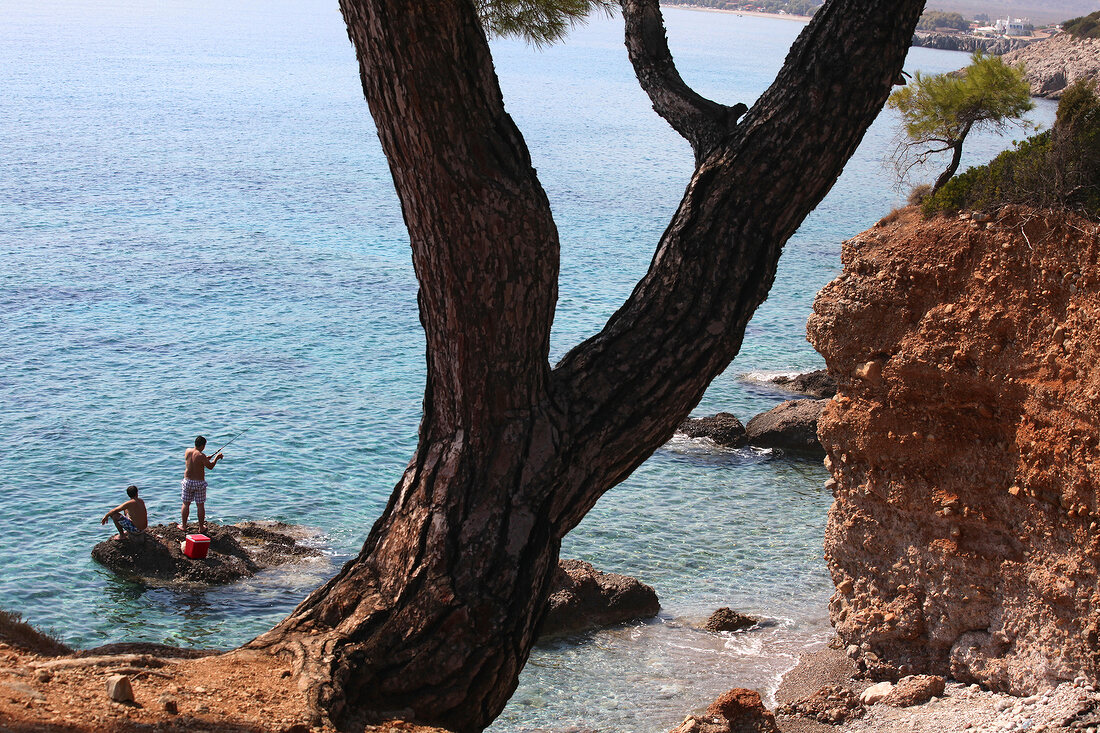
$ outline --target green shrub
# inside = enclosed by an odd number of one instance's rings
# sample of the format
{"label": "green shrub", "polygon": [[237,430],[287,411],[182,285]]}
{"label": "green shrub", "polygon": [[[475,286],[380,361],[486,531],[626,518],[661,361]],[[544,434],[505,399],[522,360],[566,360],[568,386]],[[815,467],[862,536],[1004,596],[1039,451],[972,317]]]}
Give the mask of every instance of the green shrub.
{"label": "green shrub", "polygon": [[946,213],[967,209],[992,209],[1008,203],[1023,203],[1040,207],[1063,207],[1077,210],[1087,216],[1100,219],[1100,100],[1092,81],[1081,80],[1066,90],[1060,103],[1055,126],[1016,145],[1014,149],[1002,153],[986,165],[972,168],[950,180],[937,192],[924,200],[922,207],[925,214]]}

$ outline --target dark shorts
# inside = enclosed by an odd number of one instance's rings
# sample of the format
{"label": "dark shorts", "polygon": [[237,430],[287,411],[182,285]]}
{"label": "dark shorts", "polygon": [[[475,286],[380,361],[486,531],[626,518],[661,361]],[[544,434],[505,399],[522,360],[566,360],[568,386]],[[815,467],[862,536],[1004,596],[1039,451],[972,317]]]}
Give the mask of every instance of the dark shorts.
{"label": "dark shorts", "polygon": [[138,533],[142,530],[137,529],[129,517],[120,514],[117,519],[118,523],[122,530],[128,533]]}
{"label": "dark shorts", "polygon": [[203,480],[182,479],[182,499],[183,503],[189,503],[193,501],[199,504],[204,504],[206,499],[207,483]]}

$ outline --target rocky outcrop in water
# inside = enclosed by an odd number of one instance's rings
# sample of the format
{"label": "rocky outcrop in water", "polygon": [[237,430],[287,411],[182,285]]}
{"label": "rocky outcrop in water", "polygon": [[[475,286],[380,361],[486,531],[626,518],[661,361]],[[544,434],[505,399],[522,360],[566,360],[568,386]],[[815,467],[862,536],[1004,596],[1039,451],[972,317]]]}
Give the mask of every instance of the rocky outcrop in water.
{"label": "rocky outcrop in water", "polygon": [[1070,85],[1082,77],[1089,78],[1100,84],[1100,39],[1075,39],[1068,34],[1060,34],[1004,55],[1004,62],[1012,64],[1024,64],[1033,96],[1057,98]]}
{"label": "rocky outcrop in water", "polygon": [[140,581],[158,583],[196,583],[208,585],[224,585],[253,575],[266,568],[323,555],[319,550],[299,543],[307,534],[300,528],[277,522],[265,523],[246,522],[235,525],[221,526],[207,522],[205,534],[211,539],[207,558],[196,560],[186,557],[180,548],[186,534],[174,525],[155,525],[142,533],[99,543],[92,550],[92,558],[121,575]]}
{"label": "rocky outcrop in water", "polygon": [[825,409],[818,428],[837,487],[825,538],[826,558],[836,586],[829,613],[839,636],[871,676],[892,679],[914,673],[944,675],[1014,693],[1031,693],[1065,679],[1100,679],[1100,518],[1100,241],[1097,225],[1069,214],[1004,207],[987,223],[940,218],[925,221],[913,210],[844,244],[842,274],[819,293],[807,330],[838,380],[840,393]]}
{"label": "rocky outcrop in water", "polygon": [[747,441],[755,447],[770,448],[777,448],[788,451],[816,454],[823,452],[817,436],[817,423],[823,409],[828,400],[791,400],[782,403],[773,409],[752,418],[746,426]]}
{"label": "rocky outcrop in water", "polygon": [[704,627],[707,631],[716,632],[730,632],[750,628],[760,623],[759,619],[737,612],[725,606],[715,611],[708,619]]}
{"label": "rocky outcrop in water", "polygon": [[718,445],[725,447],[740,447],[747,444],[745,426],[732,413],[722,412],[712,416],[700,418],[688,418],[681,423],[677,430],[691,438],[708,438]]}
{"label": "rocky outcrop in water", "polygon": [[770,382],[785,391],[814,397],[820,399],[833,397],[836,392],[836,380],[825,370],[816,370],[792,376],[781,375],[772,378]]}
{"label": "rocky outcrop in water", "polygon": [[780,733],[772,713],[763,706],[760,696],[757,692],[741,688],[736,688],[728,691],[713,702],[702,716],[689,716],[670,733]]}
{"label": "rocky outcrop in water", "polygon": [[598,571],[589,563],[578,560],[565,559],[560,561],[552,581],[552,590],[547,602],[547,610],[539,635],[546,636],[573,633],[656,616],[660,609],[660,603],[653,588],[631,577]]}
{"label": "rocky outcrop in water", "polygon": [[1028,39],[985,38],[957,34],[935,33],[916,33],[913,38],[911,45],[915,47],[923,47],[944,50],[972,53],[979,50],[987,54],[1000,55],[1026,47],[1035,41]]}

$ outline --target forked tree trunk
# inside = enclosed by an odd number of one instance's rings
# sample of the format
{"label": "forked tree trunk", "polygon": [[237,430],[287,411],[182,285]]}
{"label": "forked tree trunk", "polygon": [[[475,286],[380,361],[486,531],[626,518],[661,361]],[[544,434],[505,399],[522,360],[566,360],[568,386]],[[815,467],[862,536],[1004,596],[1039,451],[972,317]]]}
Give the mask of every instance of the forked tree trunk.
{"label": "forked tree trunk", "polygon": [[504,109],[484,36],[470,0],[341,0],[341,6],[357,51],[364,86],[409,228],[427,344],[428,377],[419,446],[359,556],[251,647],[296,655],[298,674],[319,716],[395,713],[462,731],[480,731],[502,710],[531,651],[560,542],[605,491],[623,479],[664,442],[738,352],[748,320],[771,286],[782,245],[830,188],[884,102],[901,65],[924,0],[830,0],[799,38],[776,82],[745,116],[676,85],[655,0],[623,0],[631,58],[658,111],[692,141],[698,164],[679,209],[658,245],[650,270],[600,334],[572,350],[554,370],[548,365],[549,333],[556,299],[558,240],[554,223],[522,138]]}

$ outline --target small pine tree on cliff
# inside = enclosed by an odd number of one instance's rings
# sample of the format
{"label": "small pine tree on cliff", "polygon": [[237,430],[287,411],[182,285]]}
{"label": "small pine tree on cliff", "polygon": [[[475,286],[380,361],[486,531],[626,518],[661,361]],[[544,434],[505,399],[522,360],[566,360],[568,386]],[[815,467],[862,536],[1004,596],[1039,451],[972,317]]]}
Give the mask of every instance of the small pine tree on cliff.
{"label": "small pine tree on cliff", "polygon": [[926,214],[940,212],[949,213],[963,209],[993,210],[1005,204],[1023,204],[1043,208],[1066,208],[1095,219],[1100,218],[1100,95],[1094,81],[1082,78],[1066,90],[1061,99],[1053,128],[1034,136],[999,155],[988,164],[972,168],[953,178],[938,192],[922,201]]}
{"label": "small pine tree on cliff", "polygon": [[988,56],[978,52],[972,58],[971,64],[960,72],[940,75],[923,75],[918,72],[911,84],[892,92],[887,105],[901,114],[905,138],[899,145],[895,154],[895,163],[901,179],[906,179],[913,169],[924,165],[936,154],[952,152],[950,163],[934,184],[933,192],[938,191],[956,172],[960,164],[964,140],[973,130],[984,127],[1003,129],[1012,124],[1025,125],[1021,117],[1033,107],[1023,67],[1006,65],[998,56]]}

